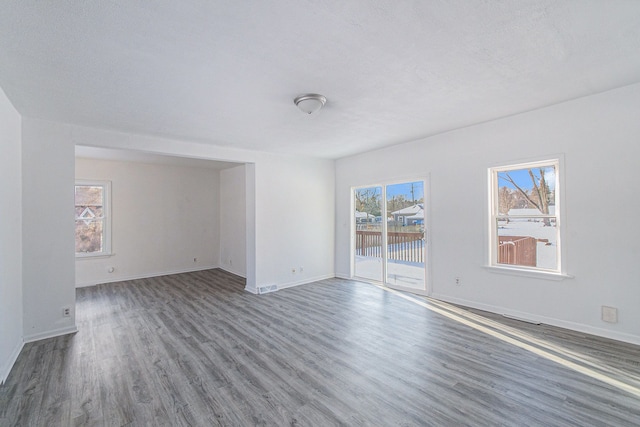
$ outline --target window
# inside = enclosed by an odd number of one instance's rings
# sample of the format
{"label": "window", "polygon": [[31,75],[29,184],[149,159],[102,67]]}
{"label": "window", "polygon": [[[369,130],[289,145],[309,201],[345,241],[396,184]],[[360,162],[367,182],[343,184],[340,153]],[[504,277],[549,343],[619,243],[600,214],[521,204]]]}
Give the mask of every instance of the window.
{"label": "window", "polygon": [[99,256],[110,255],[110,211],[109,207],[110,191],[110,182],[100,181],[76,181],[75,190],[75,251],[77,257]]}
{"label": "window", "polygon": [[490,265],[497,267],[508,267],[524,270],[537,270],[554,273],[561,273],[560,212],[559,208],[560,192],[559,180],[560,164],[559,159],[491,168],[490,173],[491,220],[490,227]]}

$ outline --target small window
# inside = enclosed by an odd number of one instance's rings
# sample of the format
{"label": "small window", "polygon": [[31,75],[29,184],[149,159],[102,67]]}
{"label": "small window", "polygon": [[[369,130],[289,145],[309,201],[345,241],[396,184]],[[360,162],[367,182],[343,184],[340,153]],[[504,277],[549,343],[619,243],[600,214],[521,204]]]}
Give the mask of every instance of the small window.
{"label": "small window", "polygon": [[75,251],[77,257],[99,256],[110,255],[111,251],[110,244],[110,211],[109,207],[110,193],[110,182],[100,181],[76,181],[75,190]]}
{"label": "small window", "polygon": [[556,273],[561,273],[561,257],[559,195],[559,159],[521,164],[489,169],[491,182],[490,201],[491,210],[490,239],[491,266],[508,267],[526,270],[538,270]]}

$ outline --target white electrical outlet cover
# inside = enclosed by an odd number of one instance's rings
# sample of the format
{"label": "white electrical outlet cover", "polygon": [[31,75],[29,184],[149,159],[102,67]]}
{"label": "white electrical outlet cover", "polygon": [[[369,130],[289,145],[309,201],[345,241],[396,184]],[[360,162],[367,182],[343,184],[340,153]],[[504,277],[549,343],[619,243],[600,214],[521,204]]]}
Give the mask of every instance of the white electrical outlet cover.
{"label": "white electrical outlet cover", "polygon": [[617,308],[606,306],[602,306],[601,309],[601,317],[603,321],[610,323],[617,323],[618,321],[618,313]]}

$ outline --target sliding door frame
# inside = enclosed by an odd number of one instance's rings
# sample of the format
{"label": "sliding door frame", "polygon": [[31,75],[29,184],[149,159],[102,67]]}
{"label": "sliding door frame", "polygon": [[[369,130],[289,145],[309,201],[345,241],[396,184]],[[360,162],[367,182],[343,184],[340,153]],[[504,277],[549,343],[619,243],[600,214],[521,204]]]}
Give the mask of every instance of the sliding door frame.
{"label": "sliding door frame", "polygon": [[[427,296],[431,294],[431,249],[431,219],[430,184],[429,175],[426,176],[405,178],[389,180],[370,184],[355,186],[351,187],[350,196],[351,217],[350,238],[351,243],[350,254],[351,277],[355,279],[371,282],[381,286],[416,294]],[[388,265],[388,255],[387,198],[387,186],[422,181],[423,183],[424,227],[425,240],[424,245],[424,289],[419,289],[389,284],[387,281]],[[355,191],[359,189],[369,188],[382,187],[382,204],[381,208],[382,214],[381,228],[382,240],[382,281],[377,281],[362,277],[356,276],[355,260],[356,256],[356,229],[355,213],[356,209],[355,200]]]}

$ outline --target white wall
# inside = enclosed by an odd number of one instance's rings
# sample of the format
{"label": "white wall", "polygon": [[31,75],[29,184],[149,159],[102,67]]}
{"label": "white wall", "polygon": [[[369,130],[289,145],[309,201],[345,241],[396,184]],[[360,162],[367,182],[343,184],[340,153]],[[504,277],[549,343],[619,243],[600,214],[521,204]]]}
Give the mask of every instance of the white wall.
{"label": "white wall", "polygon": [[335,179],[335,165],[333,161],[266,156],[256,164],[255,190],[256,194],[256,272],[258,286],[276,285],[282,288],[334,276],[334,269]]}
{"label": "white wall", "polygon": [[256,267],[256,231],[257,227],[256,218],[256,191],[255,168],[255,164],[248,162],[245,166],[245,181],[246,185],[245,189],[246,207],[246,243],[245,247],[246,253],[246,288],[255,292],[257,288]]}
{"label": "white wall", "polygon": [[[212,169],[203,168],[77,158],[75,164],[75,179],[111,181],[112,251],[114,256],[93,258],[77,258],[76,263],[76,286],[86,286],[109,282],[218,267],[219,235],[218,231],[219,215],[218,203],[219,195],[219,171]],[[114,267],[113,273],[108,272],[109,267]]]}
{"label": "white wall", "polygon": [[0,384],[5,381],[22,347],[23,339],[22,269],[22,199],[21,188],[22,184],[21,171],[21,117],[0,88]]}
{"label": "white wall", "polygon": [[[275,285],[285,287],[334,276],[334,229],[335,161],[264,153],[161,138],[68,125],[75,144],[107,148],[126,149],[162,154],[246,163],[247,262],[246,267],[247,291],[254,292],[261,286]],[[304,268],[304,272],[292,274],[290,269],[295,266]]]}
{"label": "white wall", "polygon": [[[67,191],[65,186],[70,185],[69,198],[66,207],[72,211],[74,164],[73,146],[78,145],[131,150],[212,160],[222,160],[246,163],[247,266],[247,290],[254,292],[259,286],[274,285],[285,287],[334,276],[334,165],[334,161],[270,154],[175,140],[110,131],[33,119],[29,119],[31,140],[39,139],[46,153],[50,146],[60,146],[62,151],[51,155],[52,162],[43,166],[44,170],[60,173],[59,177],[46,185],[61,186],[57,191]],[[53,222],[68,221],[73,214],[56,210],[51,212]],[[69,250],[72,266],[76,263],[73,251],[73,222],[71,218]],[[34,297],[34,302],[27,298],[25,305],[32,306],[29,311],[36,311],[45,303]],[[49,277],[59,279],[67,274],[66,263],[59,272],[51,271]],[[62,233],[42,231],[49,241]],[[294,266],[304,266],[304,272],[293,274],[289,269]],[[53,321],[55,317],[52,312],[48,320]]]}
{"label": "white wall", "polygon": [[246,277],[246,262],[247,254],[246,247],[247,229],[246,198],[246,177],[247,169],[244,164],[230,169],[220,170],[220,220],[219,224],[220,234],[220,246],[219,250],[220,256],[219,265],[224,269],[239,276]]}
{"label": "white wall", "polygon": [[[640,177],[640,84],[628,87],[393,147],[339,160],[336,167],[337,190],[336,272],[339,276],[350,277],[350,187],[389,179],[430,175],[431,249],[431,295],[440,299],[640,344],[640,261],[640,227],[637,219],[640,208],[637,187]],[[562,152],[565,157],[566,230],[567,272],[575,278],[557,281],[495,273],[484,268],[487,263],[486,235],[487,221],[487,168],[494,165],[554,155]],[[613,325],[600,320],[601,305],[618,307],[620,321]],[[463,286],[455,286],[454,277],[461,277]]]}
{"label": "white wall", "polygon": [[[22,205],[23,267],[24,333],[26,342],[76,331],[75,320],[75,278],[73,205],[74,201],[74,146],[71,140],[68,127],[58,124],[24,117],[22,131]],[[62,314],[65,307],[71,308],[71,316],[64,318]]]}

